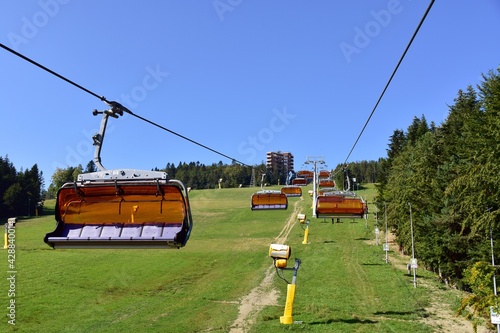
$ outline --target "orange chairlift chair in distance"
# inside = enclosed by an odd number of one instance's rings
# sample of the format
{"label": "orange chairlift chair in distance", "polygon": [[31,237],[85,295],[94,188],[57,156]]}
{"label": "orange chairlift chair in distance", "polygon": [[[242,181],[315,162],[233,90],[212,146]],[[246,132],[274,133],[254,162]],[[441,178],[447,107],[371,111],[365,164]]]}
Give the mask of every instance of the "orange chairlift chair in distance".
{"label": "orange chairlift chair in distance", "polygon": [[292,185],[299,186],[307,186],[308,182],[306,178],[294,178],[292,181]]}
{"label": "orange chairlift chair in distance", "polygon": [[336,218],[363,218],[367,212],[366,205],[362,199],[358,197],[342,194],[344,193],[327,192],[317,197],[316,206],[316,213],[317,217]]}
{"label": "orange chairlift chair in distance", "polygon": [[290,185],[290,180],[293,176],[293,172],[290,171],[286,180],[286,184],[285,186],[281,188],[281,193],[285,194],[288,197],[298,197],[302,196],[302,188],[296,185]]}
{"label": "orange chairlift chair in distance", "polygon": [[[314,177],[314,172],[309,170],[299,170],[296,175],[296,179],[304,178],[305,180],[305,184],[297,184],[300,185],[304,185],[304,186],[312,182]],[[293,185],[293,182],[292,183]]]}
{"label": "orange chairlift chair in distance", "polygon": [[338,191],[324,192],[320,195],[318,195],[316,202],[316,213],[317,217],[330,218],[364,218],[368,212],[368,208],[367,204],[362,197],[358,196],[353,192],[349,191],[350,185],[348,176],[347,179],[348,186],[346,191]]}
{"label": "orange chairlift chair in distance", "polygon": [[263,185],[265,174],[263,174],[261,181],[261,190],[253,194],[251,198],[251,210],[277,210],[279,209],[286,210],[288,206],[288,200],[286,195],[280,191],[276,190],[264,190]]}
{"label": "orange chairlift chair in distance", "polygon": [[[94,160],[100,171],[78,175],[77,181],[66,183],[58,190],[55,209],[56,229],[52,232],[46,234],[44,238],[45,243],[54,248],[179,248],[185,245],[189,238],[192,227],[192,219],[187,191],[183,183],[177,180],[170,180],[165,172],[128,169],[105,170],[100,161],[100,152],[108,116],[116,118],[125,111],[130,112],[118,103],[111,102],[111,109],[103,112],[100,133],[93,136],[96,149]],[[94,111],[94,115],[102,113]]]}
{"label": "orange chairlift chair in distance", "polygon": [[322,187],[331,188],[335,187],[335,183],[334,180],[327,178],[323,179],[320,179],[319,182],[319,187]]}
{"label": "orange chairlift chair in distance", "polygon": [[281,193],[285,194],[288,197],[298,197],[302,196],[302,188],[296,185],[287,185],[281,188]]}
{"label": "orange chairlift chair in distance", "polygon": [[320,170],[319,173],[319,178],[322,179],[326,178],[330,178],[331,173],[329,171],[325,170]]}

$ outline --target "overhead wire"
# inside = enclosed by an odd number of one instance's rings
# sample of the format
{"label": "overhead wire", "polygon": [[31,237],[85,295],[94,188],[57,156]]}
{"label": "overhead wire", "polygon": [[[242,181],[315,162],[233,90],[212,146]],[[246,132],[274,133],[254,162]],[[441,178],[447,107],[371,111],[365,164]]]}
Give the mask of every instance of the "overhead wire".
{"label": "overhead wire", "polygon": [[[436,0],[431,0],[431,1],[419,23],[404,51],[391,75],[371,112],[349,152],[343,164],[346,165],[352,153],[357,145],[367,126],[375,112],[403,60],[431,9],[435,1]],[[109,106],[110,102],[103,96],[101,96],[48,68],[12,49],[0,43],[0,47],[27,61],[72,85],[97,98],[102,101],[106,102]],[[200,143],[154,122],[146,118],[140,116],[134,113],[129,110],[125,109],[125,111],[139,119],[188,141],[212,152],[245,166],[250,166],[238,160]]]}
{"label": "overhead wire", "polygon": [[349,158],[355,148],[363,133],[371,119],[377,108],[384,95],[390,84],[398,69],[416,36],[427,16],[433,5],[436,0],[431,0],[431,1],[426,10],[418,25],[411,38],[404,51],[397,64],[390,77],[378,99],[358,136],[351,149],[344,162],[344,165],[346,165]]}
{"label": "overhead wire", "polygon": [[232,161],[240,164],[244,166],[251,167],[251,166],[227,155],[219,151],[209,147],[185,136],[180,134],[161,125],[139,115],[120,105],[116,102],[107,100],[104,96],[101,96],[77,83],[54,71],[26,56],[10,48],[2,43],[0,43],[0,47],[30,63],[42,69],[64,81],[93,96],[111,106],[115,105],[119,105],[122,110],[137,118],[161,129],[179,137],[201,147],[226,158]]}

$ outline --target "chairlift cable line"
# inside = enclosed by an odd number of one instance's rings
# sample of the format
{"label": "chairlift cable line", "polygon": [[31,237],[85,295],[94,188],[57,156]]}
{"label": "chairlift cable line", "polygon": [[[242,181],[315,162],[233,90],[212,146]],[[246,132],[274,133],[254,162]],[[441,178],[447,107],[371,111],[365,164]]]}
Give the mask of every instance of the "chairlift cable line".
{"label": "chairlift cable line", "polygon": [[[117,105],[119,104],[115,102],[109,101],[103,96],[101,96],[90,90],[80,85],[58,73],[48,68],[18,52],[8,47],[2,43],[0,43],[0,47],[6,50],[28,62],[44,70],[68,83],[93,96],[104,102],[109,105]],[[121,109],[126,112],[135,117],[161,129],[166,131],[192,143],[226,158],[232,161],[240,164],[244,166],[251,167],[251,166],[227,155],[180,134],[156,123],[143,117],[136,114],[124,107],[119,105]]]}
{"label": "chairlift cable line", "polygon": [[168,129],[163,126],[145,118],[138,115],[134,113],[130,113],[139,119],[144,121],[152,125],[164,130],[181,138],[199,146],[215,153],[227,158],[228,159],[234,162],[236,162],[244,166],[251,167],[251,166],[246,164],[231,157],[211,148],[200,143],[180,134]]}
{"label": "chairlift cable line", "polygon": [[343,165],[346,165],[349,158],[361,137],[368,124],[379,104],[390,84],[397,71],[405,56],[417,34],[426,18],[435,1],[436,0],[431,0],[429,5],[412,36],[402,55],[384,88],[376,103],[364,125],[357,138],[345,160]]}
{"label": "chairlift cable line", "polygon": [[102,101],[107,102],[107,101],[104,96],[100,96],[97,94],[74,82],[65,77],[46,67],[25,56],[22,54],[6,46],[2,43],[0,43],[0,47],[1,47],[6,50],[38,67],[63,80],[95,97],[101,100]]}

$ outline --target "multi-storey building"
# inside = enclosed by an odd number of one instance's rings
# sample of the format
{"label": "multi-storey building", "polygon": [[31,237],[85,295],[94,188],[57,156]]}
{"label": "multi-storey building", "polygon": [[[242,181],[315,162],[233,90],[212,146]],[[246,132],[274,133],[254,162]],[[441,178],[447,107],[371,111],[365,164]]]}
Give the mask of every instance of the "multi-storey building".
{"label": "multi-storey building", "polygon": [[272,172],[276,171],[281,174],[286,175],[291,171],[294,171],[294,158],[292,153],[288,152],[282,152],[278,151],[276,152],[267,152],[266,161],[266,166],[268,171]]}

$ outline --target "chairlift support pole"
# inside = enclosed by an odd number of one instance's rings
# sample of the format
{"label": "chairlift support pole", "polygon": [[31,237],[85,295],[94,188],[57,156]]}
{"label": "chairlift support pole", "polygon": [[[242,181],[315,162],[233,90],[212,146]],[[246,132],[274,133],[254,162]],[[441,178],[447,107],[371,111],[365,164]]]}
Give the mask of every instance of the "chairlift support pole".
{"label": "chairlift support pole", "polygon": [[[497,294],[496,275],[495,261],[494,254],[494,246],[492,230],[492,225],[490,222],[490,233],[491,253],[492,259],[493,275],[493,284],[494,288],[495,302],[497,299]],[[499,332],[500,333],[500,324],[497,324],[497,332]],[[489,212],[491,208],[490,207],[487,211]],[[498,304],[495,305],[498,307]]]}
{"label": "chairlift support pole", "polygon": [[384,203],[384,209],[385,227],[385,235],[386,239],[385,244],[385,250],[386,256],[385,260],[387,264],[388,262],[388,250],[389,246],[388,241],[388,231],[387,214],[387,206],[385,202]]}
{"label": "chairlift support pole", "polygon": [[124,107],[120,104],[112,101],[113,102],[106,102],[110,107],[110,109],[102,111],[94,110],[92,115],[96,116],[99,114],[103,115],[101,122],[100,128],[99,132],[92,137],[93,141],[93,145],[96,146],[94,154],[94,162],[100,171],[105,171],[106,169],[101,163],[101,159],[100,155],[107,125],[107,123],[109,116],[116,118],[123,116],[123,112],[132,113],[131,111]]}
{"label": "chairlift support pole", "polygon": [[414,267],[415,258],[414,247],[414,236],[413,229],[412,214],[412,210],[411,203],[408,203],[410,211],[410,216],[411,232],[412,250],[412,255],[413,281],[414,288],[416,288],[417,284],[416,279],[416,267]]}
{"label": "chairlift support pole", "polygon": [[312,164],[313,166],[313,173],[314,171],[313,180],[313,205],[312,210],[313,208],[313,214],[312,212],[313,217],[317,217],[316,211],[317,195],[317,164],[325,164],[324,159],[321,155],[320,157],[307,157],[307,159],[304,164]]}

